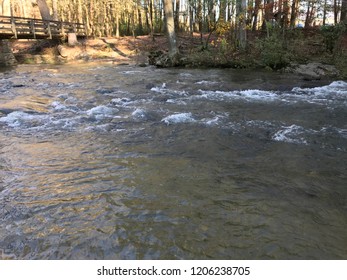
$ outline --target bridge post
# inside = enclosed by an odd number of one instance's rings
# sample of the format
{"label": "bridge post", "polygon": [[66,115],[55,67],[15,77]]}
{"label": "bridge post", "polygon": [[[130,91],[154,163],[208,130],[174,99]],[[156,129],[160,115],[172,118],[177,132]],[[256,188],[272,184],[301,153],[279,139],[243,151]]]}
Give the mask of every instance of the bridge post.
{"label": "bridge post", "polygon": [[74,46],[78,45],[78,42],[76,33],[68,33],[68,45],[70,46]]}
{"label": "bridge post", "polygon": [[76,25],[75,23],[71,23],[70,29],[68,33],[68,45],[70,46],[74,46],[78,44],[77,35],[77,30]]}
{"label": "bridge post", "polygon": [[49,39],[53,39],[52,38],[51,25],[50,27],[51,23],[52,22],[48,21],[46,22],[47,26],[47,29],[49,37]]}
{"label": "bridge post", "polygon": [[35,24],[34,19],[30,19],[30,32],[33,36],[34,39],[36,39],[36,37]]}
{"label": "bridge post", "polygon": [[13,66],[17,64],[17,62],[11,49],[9,41],[5,40],[0,40],[0,66]]}
{"label": "bridge post", "polygon": [[11,26],[12,32],[13,32],[16,39],[17,39],[17,32],[15,20],[11,15]]}

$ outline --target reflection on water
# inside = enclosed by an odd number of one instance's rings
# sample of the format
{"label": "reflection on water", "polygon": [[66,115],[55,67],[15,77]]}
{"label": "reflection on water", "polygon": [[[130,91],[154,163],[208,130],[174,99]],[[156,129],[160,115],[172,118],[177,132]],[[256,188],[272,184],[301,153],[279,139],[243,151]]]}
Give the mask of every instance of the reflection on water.
{"label": "reflection on water", "polygon": [[292,78],[270,73],[224,70],[202,70],[139,68],[84,65],[78,66],[23,66],[0,74],[0,246],[10,258],[28,259],[347,259],[347,191],[346,187],[347,119],[347,83],[340,81],[328,82],[323,85],[294,83]]}

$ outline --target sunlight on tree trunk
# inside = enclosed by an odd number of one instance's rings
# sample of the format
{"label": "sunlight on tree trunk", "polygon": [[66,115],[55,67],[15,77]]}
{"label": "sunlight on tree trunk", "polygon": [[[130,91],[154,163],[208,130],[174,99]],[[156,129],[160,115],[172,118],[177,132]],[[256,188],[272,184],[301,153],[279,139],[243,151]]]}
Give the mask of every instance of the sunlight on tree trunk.
{"label": "sunlight on tree trunk", "polygon": [[5,0],[3,1],[2,2],[2,15],[7,16],[11,16],[11,1],[9,0]]}
{"label": "sunlight on tree trunk", "polygon": [[52,20],[52,16],[50,15],[50,11],[46,1],[44,0],[38,0],[36,1],[40,11],[41,16],[43,20]]}
{"label": "sunlight on tree trunk", "polygon": [[52,3],[53,16],[53,20],[58,21],[58,2],[57,0],[53,0]]}
{"label": "sunlight on tree trunk", "polygon": [[173,57],[178,54],[178,51],[176,37],[174,21],[173,12],[173,4],[171,0],[164,0],[164,7],[166,19],[166,25],[169,42],[169,53],[171,57]]}
{"label": "sunlight on tree trunk", "polygon": [[237,28],[237,34],[236,38],[238,39],[238,45],[240,48],[241,49],[245,49],[246,47],[246,0],[237,0],[236,5]]}

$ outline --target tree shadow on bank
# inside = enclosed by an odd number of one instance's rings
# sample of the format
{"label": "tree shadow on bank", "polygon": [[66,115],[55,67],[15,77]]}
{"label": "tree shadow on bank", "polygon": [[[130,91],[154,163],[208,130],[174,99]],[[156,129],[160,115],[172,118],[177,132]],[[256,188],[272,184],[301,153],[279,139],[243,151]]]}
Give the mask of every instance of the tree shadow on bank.
{"label": "tree shadow on bank", "polygon": [[128,57],[128,55],[127,55],[123,52],[117,48],[115,44],[107,42],[106,39],[102,38],[101,40],[106,44],[115,52],[121,56],[126,57]]}

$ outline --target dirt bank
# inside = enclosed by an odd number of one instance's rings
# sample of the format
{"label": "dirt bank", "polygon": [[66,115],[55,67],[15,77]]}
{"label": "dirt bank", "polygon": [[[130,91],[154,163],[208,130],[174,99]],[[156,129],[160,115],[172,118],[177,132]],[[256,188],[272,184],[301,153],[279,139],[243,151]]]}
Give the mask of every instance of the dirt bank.
{"label": "dirt bank", "polygon": [[125,64],[123,63],[144,65],[148,63],[148,55],[151,51],[159,46],[164,51],[166,51],[166,40],[164,36],[156,36],[155,41],[148,36],[140,36],[136,38],[131,37],[111,38],[105,38],[89,39],[82,41],[77,46],[69,46],[58,41],[40,40],[18,40],[12,42],[12,48],[15,56],[19,63],[75,63],[87,61],[108,61],[115,64]]}
{"label": "dirt bank", "polygon": [[[221,36],[205,34],[179,34],[177,40],[181,58],[178,66],[187,67],[205,67],[209,68],[218,67],[243,68],[265,68],[271,71],[285,69],[294,65],[306,65],[312,63],[318,63],[326,65],[333,65],[333,71],[324,71],[347,80],[347,34],[334,43],[335,47],[329,51],[323,35],[317,31],[310,32],[302,31],[294,31],[284,42],[275,36],[268,37],[261,33],[251,33],[248,40],[248,46],[246,50],[240,51],[233,40],[225,35]],[[88,61],[101,61],[116,64],[129,64],[143,66],[150,64],[165,67],[165,55],[168,50],[168,43],[165,35],[157,34],[154,38],[147,36],[111,38],[99,38],[87,39],[72,47],[57,41],[43,40],[39,41],[31,40],[20,40],[12,42],[12,48],[18,63],[78,63]],[[314,75],[303,75],[307,78],[321,79],[316,73],[324,73],[318,69]]]}

